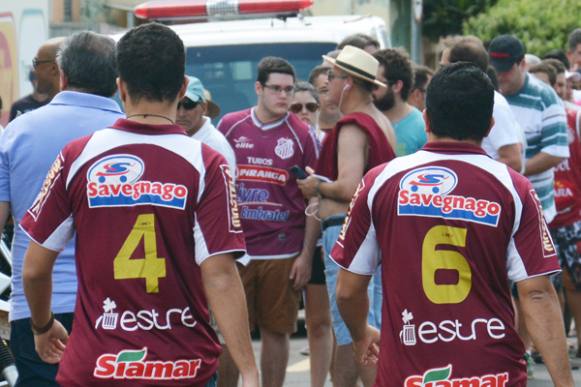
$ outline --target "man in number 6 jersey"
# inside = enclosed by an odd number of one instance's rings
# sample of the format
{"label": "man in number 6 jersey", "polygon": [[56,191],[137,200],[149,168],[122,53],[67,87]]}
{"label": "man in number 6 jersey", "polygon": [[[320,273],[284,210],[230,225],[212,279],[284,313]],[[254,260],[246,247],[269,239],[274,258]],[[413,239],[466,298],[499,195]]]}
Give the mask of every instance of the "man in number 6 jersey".
{"label": "man in number 6 jersey", "polygon": [[[212,309],[231,354],[243,377],[244,386],[258,386],[258,375],[251,347],[243,289],[235,264],[235,257],[243,255],[245,248],[230,169],[223,157],[209,147],[187,136],[183,129],[174,123],[178,104],[186,92],[184,45],[176,34],[164,25],[152,23],[131,30],[118,42],[117,53],[119,95],[125,106],[127,118],[118,120],[110,127],[68,144],[57,157],[36,200],[20,224],[32,239],[25,257],[23,276],[24,288],[31,312],[31,323],[37,351],[44,362],[60,363],[57,381],[62,386],[215,386],[220,348],[216,335],[209,323],[208,308]],[[50,311],[51,273],[57,253],[63,246],[76,232],[76,260],[78,280],[78,294],[71,337]]]}
{"label": "man in number 6 jersey", "polygon": [[[523,360],[524,348],[516,331],[508,283],[510,279],[517,283],[528,328],[556,386],[573,386],[558,300],[547,275],[560,271],[555,250],[543,217],[540,203],[530,182],[507,166],[489,158],[479,145],[493,124],[492,115],[494,89],[486,75],[474,65],[461,62],[444,67],[432,80],[428,88],[426,118],[429,141],[418,153],[396,159],[372,170],[365,176],[356,193],[341,235],[332,252],[332,259],[342,267],[337,284],[337,300],[342,315],[352,334],[357,359],[364,364],[378,363],[376,385],[384,387],[399,386],[409,387],[451,385],[490,386],[527,386],[526,366]],[[366,289],[371,275],[382,264],[383,301],[381,333],[366,324],[368,303]]]}

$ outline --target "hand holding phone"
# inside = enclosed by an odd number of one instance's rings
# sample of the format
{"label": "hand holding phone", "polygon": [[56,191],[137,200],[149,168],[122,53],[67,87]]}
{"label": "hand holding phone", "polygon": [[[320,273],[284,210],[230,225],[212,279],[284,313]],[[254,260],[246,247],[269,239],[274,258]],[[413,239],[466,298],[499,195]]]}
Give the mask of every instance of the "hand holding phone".
{"label": "hand holding phone", "polygon": [[309,176],[304,169],[297,165],[295,165],[290,168],[290,172],[294,175],[296,179],[300,179],[301,180],[305,179]]}

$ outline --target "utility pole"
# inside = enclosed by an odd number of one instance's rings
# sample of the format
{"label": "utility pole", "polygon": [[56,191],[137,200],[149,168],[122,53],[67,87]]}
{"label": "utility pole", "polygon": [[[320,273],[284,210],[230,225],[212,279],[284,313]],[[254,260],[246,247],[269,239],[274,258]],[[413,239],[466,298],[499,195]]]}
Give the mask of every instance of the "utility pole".
{"label": "utility pole", "polygon": [[421,26],[423,10],[423,0],[410,0],[412,4],[411,5],[412,10],[411,15],[411,48],[410,46],[411,59],[416,63],[421,64],[423,61],[421,57],[422,55],[422,35]]}

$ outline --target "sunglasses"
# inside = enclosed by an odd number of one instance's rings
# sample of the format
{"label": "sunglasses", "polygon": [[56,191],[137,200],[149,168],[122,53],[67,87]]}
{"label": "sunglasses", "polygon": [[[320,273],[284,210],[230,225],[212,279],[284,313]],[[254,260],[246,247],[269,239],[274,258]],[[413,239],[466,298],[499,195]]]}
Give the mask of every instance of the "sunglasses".
{"label": "sunglasses", "polygon": [[318,103],[310,102],[305,104],[299,103],[295,103],[290,105],[290,111],[296,114],[300,113],[303,109],[304,108],[306,108],[309,112],[313,113],[317,111],[319,107]]}
{"label": "sunglasses", "polygon": [[200,104],[201,100],[200,100],[196,102],[193,101],[188,98],[184,98],[183,100],[178,103],[178,109],[182,108],[186,110],[190,110],[194,109]]}
{"label": "sunglasses", "polygon": [[56,61],[54,60],[39,60],[39,59],[35,57],[32,61],[33,68],[36,69],[40,64],[49,63],[53,63]]}

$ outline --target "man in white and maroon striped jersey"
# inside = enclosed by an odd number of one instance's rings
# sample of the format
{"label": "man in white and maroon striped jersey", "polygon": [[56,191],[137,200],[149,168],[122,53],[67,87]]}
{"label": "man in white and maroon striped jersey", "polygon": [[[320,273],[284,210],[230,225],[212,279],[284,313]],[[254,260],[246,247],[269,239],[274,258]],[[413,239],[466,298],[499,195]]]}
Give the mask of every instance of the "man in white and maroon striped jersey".
{"label": "man in white and maroon striped jersey", "polygon": [[[525,387],[527,383],[526,365],[523,359],[524,347],[515,329],[509,286],[509,279],[517,283],[527,325],[556,386],[573,386],[558,299],[548,276],[560,270],[554,246],[545,223],[540,203],[530,181],[510,168],[489,158],[479,145],[493,124],[492,116],[494,89],[486,74],[472,63],[460,62],[445,67],[432,79],[427,92],[426,124],[429,136],[428,144],[415,154],[395,159],[370,171],[364,178],[351,205],[350,214],[332,254],[332,259],[341,266],[337,288],[337,298],[341,313],[352,334],[357,359],[364,364],[378,362],[376,387],[453,385]],[[384,291],[381,334],[367,324],[367,284],[376,267],[381,264]]]}
{"label": "man in white and maroon striped jersey", "polygon": [[[313,252],[316,244],[316,233],[305,232],[305,228],[315,230],[318,226],[315,220],[305,220],[305,201],[290,170],[294,165],[301,168],[314,167],[316,162],[316,141],[309,129],[296,115],[288,112],[294,91],[295,77],[294,69],[286,60],[276,57],[266,57],[259,62],[256,85],[257,106],[225,115],[217,127],[224,134],[234,149],[237,163],[236,181],[240,214],[249,256],[252,262],[240,270],[246,293],[251,325],[259,325],[262,339],[262,380],[265,387],[283,386],[288,360],[290,335],[295,331],[299,302],[299,290],[306,285],[310,278]],[[229,362],[225,351],[221,364],[219,382],[221,386],[233,386],[238,375],[227,370]],[[315,235],[309,239],[304,239],[305,235]]]}
{"label": "man in white and maroon striped jersey", "polygon": [[[210,307],[247,386],[258,386],[258,374],[251,345],[243,290],[234,259],[246,252],[236,204],[236,196],[228,165],[223,156],[200,142],[187,136],[183,128],[175,124],[177,105],[186,92],[184,45],[174,31],[160,24],[151,23],[129,30],[117,44],[118,83],[120,96],[126,109],[127,119],[119,119],[110,127],[68,144],[57,157],[35,202],[20,224],[32,239],[26,254],[23,275],[24,288],[31,312],[31,322],[37,350],[42,360],[53,363],[60,362],[57,381],[62,386],[182,386],[215,387],[220,347],[217,337],[209,322]],[[76,260],[78,279],[78,294],[71,337],[50,311],[51,273],[56,256],[76,232]]]}

